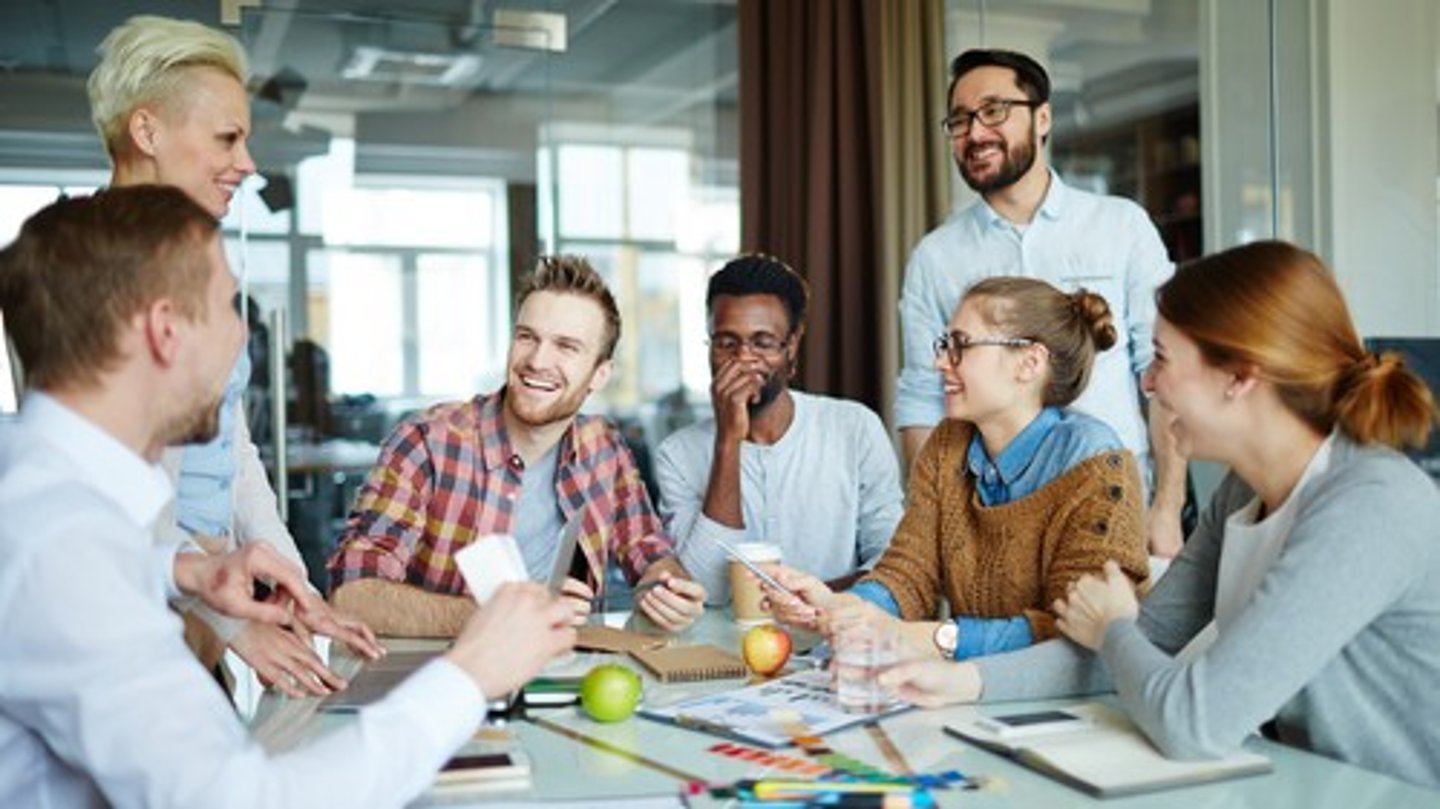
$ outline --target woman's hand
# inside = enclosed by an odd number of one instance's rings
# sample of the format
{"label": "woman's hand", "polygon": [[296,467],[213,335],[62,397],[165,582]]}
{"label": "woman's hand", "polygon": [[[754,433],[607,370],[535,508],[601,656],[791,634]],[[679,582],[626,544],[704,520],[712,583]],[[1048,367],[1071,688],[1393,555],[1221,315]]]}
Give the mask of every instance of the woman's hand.
{"label": "woman's hand", "polygon": [[1108,625],[1116,620],[1136,617],[1138,613],[1138,601],[1132,583],[1115,561],[1106,561],[1103,570],[1103,579],[1092,575],[1086,575],[1071,584],[1067,598],[1055,600],[1053,608],[1058,617],[1057,628],[1070,639],[1095,652],[1102,645]]}
{"label": "woman's hand", "polygon": [[897,633],[902,622],[884,611],[872,603],[850,593],[833,594],[820,620],[818,630],[828,637],[862,626],[874,626],[883,628],[893,633]]}
{"label": "woman's hand", "polygon": [[922,707],[938,707],[951,704],[973,702],[979,698],[982,690],[982,683],[978,668],[974,664],[928,659],[900,663],[879,674],[880,685],[898,698]]}
{"label": "woman's hand", "polygon": [[763,602],[770,610],[773,616],[781,623],[811,631],[819,631],[823,615],[836,596],[824,582],[815,576],[778,564],[765,564],[761,567],[793,595],[778,591],[762,582]]}

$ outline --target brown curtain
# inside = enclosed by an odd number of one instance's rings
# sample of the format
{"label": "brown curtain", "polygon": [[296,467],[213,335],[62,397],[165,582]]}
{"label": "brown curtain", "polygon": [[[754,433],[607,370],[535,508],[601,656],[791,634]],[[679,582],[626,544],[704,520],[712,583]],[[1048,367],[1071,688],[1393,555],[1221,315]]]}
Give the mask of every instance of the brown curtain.
{"label": "brown curtain", "polygon": [[899,353],[896,305],[904,259],[916,240],[939,220],[945,174],[943,143],[926,126],[942,116],[944,88],[943,17],[940,0],[740,0],[742,249],[771,253],[795,266],[811,283],[812,303],[798,384],[806,390],[857,399],[888,415]]}

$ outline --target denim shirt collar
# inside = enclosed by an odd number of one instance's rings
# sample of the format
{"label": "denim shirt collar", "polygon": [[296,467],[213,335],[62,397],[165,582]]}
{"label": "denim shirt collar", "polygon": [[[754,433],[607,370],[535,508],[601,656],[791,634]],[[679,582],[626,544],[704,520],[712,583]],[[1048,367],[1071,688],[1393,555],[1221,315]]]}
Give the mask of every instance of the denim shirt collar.
{"label": "denim shirt collar", "polygon": [[1036,457],[1039,449],[1060,419],[1060,411],[1053,407],[1046,407],[1016,436],[993,463],[989,458],[978,430],[972,436],[967,453],[967,469],[981,484],[988,487],[1007,486],[1021,476],[1029,467]]}

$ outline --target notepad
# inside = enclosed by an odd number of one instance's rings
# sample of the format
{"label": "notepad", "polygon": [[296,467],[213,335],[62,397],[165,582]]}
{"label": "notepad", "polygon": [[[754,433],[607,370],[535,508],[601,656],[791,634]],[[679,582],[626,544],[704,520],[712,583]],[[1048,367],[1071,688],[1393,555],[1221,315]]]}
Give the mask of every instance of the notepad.
{"label": "notepad", "polygon": [[695,645],[630,650],[630,655],[648,669],[663,683],[686,682],[745,677],[748,671],[742,660],[716,646],[705,644]]}
{"label": "notepad", "polygon": [[667,642],[665,638],[613,627],[598,625],[583,625],[578,628],[575,648],[579,650],[618,653],[631,652],[664,646]]}
{"label": "notepad", "polygon": [[1024,765],[1096,797],[1109,798],[1266,773],[1273,767],[1265,756],[1242,751],[1218,760],[1180,761],[1165,758],[1123,713],[1100,703],[1088,703],[1064,709],[1085,719],[1071,729],[1008,739],[986,728],[982,721],[973,720],[945,725],[945,732],[1012,759]]}

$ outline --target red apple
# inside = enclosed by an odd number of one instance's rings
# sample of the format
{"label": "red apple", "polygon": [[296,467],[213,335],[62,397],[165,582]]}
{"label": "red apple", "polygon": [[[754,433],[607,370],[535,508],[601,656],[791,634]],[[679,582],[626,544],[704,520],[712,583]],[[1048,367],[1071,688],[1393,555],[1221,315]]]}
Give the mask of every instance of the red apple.
{"label": "red apple", "polygon": [[772,624],[765,624],[751,628],[742,639],[742,651],[745,662],[755,674],[769,676],[781,670],[789,658],[792,648],[792,639],[786,631]]}

